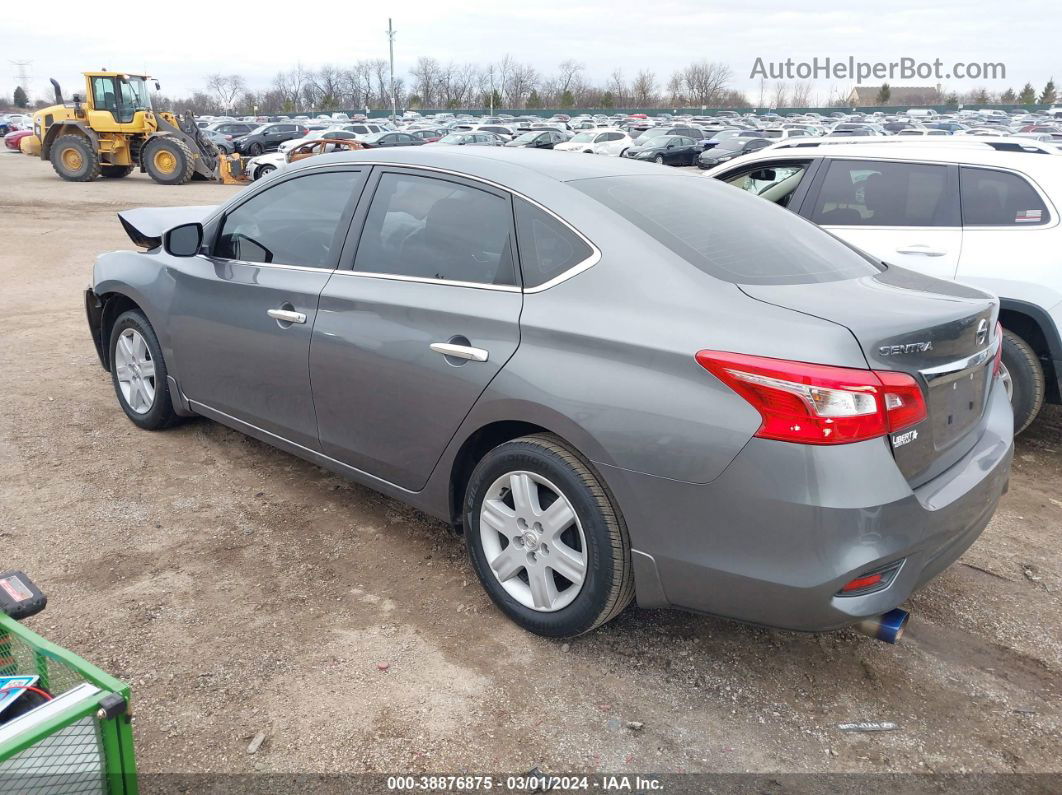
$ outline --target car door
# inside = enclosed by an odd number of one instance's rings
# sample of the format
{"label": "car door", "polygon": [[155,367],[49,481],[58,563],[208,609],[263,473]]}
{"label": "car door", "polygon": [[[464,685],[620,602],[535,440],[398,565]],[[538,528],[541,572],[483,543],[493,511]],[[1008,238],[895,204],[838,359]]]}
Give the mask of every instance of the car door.
{"label": "car door", "polygon": [[523,302],[512,251],[512,199],[507,193],[475,181],[398,167],[376,167],[356,216],[342,264],[324,288],[310,351],[310,373],[323,453],[333,458],[406,489],[417,490],[423,486],[450,439],[484,389],[512,355],[519,342],[519,316]]}
{"label": "car door", "polygon": [[173,304],[170,309],[175,367],[183,394],[197,404],[312,448],[319,446],[307,370],[309,345],[320,293],[336,265],[343,240],[367,174],[367,168],[350,165],[302,172],[280,179],[259,190],[248,189],[246,198],[231,206],[205,230],[206,249],[197,257],[183,258],[166,273],[173,282]]}
{"label": "car door", "polygon": [[[1003,169],[963,165],[959,168],[963,231],[963,245],[956,276],[959,280],[1005,296],[1051,305],[1057,292],[1050,286],[1057,283],[1059,256],[1058,247],[1049,241],[1057,234],[1058,216],[1048,197],[1024,175]],[[1037,295],[1031,287],[1023,295],[1019,286],[1023,282],[1044,285]],[[1039,155],[1028,155],[1035,160]]]}
{"label": "car door", "polygon": [[801,214],[880,261],[905,267],[936,277],[950,279],[954,277],[962,246],[962,231],[959,219],[959,200],[957,166],[946,164],[832,158],[823,164],[815,178],[815,185],[800,209]]}

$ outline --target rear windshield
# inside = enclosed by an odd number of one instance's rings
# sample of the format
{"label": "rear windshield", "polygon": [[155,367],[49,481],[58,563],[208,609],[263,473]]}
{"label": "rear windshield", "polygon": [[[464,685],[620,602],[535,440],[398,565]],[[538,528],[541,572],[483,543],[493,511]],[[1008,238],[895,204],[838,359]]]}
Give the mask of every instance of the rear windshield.
{"label": "rear windshield", "polygon": [[619,176],[572,181],[568,184],[601,203],[699,269],[719,279],[740,284],[798,284],[833,281],[877,274],[883,268],[806,220],[753,195],[708,178],[677,176]]}

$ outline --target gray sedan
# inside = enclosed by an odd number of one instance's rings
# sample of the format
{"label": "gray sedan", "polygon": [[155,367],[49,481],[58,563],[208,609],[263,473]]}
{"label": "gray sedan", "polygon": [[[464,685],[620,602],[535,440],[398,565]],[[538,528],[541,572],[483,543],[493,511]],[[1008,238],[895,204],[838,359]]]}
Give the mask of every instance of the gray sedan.
{"label": "gray sedan", "polygon": [[442,146],[322,155],[254,184],[223,206],[143,209],[119,213],[139,252],[111,252],[97,258],[86,304],[92,338],[126,416],[143,429],[162,429],[194,415],[212,419],[356,480],[450,523],[463,534],[480,581],[501,611],[530,631],[557,638],[587,632],[617,615],[635,598],[644,607],[672,606],[796,630],[825,630],[863,622],[889,640],[903,628],[896,607],[976,541],[1009,480],[1013,417],[999,374],[998,302],[979,291],[874,262],[797,216],[725,185],[628,159],[586,158],[508,148]]}

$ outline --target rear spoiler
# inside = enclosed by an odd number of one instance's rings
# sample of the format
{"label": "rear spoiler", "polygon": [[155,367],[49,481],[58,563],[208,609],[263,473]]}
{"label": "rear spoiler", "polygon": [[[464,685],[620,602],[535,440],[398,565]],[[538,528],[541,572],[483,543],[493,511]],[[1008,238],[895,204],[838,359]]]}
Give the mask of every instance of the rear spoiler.
{"label": "rear spoiler", "polygon": [[187,223],[202,222],[215,210],[217,206],[187,206],[177,207],[139,208],[119,212],[118,217],[124,229],[134,244],[149,250],[161,246],[163,234],[170,229]]}

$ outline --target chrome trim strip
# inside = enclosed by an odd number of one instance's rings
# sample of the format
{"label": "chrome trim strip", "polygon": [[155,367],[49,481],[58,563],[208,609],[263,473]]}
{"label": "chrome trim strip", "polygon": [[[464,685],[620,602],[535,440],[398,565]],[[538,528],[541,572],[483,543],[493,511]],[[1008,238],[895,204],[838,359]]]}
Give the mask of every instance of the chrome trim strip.
{"label": "chrome trim strip", "polygon": [[220,257],[214,257],[202,254],[195,255],[210,262],[221,262],[242,265],[252,267],[259,267],[300,271],[306,272],[329,273],[333,272],[335,268],[329,267],[320,267],[289,265],[278,263],[268,263],[245,261]]}
{"label": "chrome trim strip", "polygon": [[[361,160],[350,160],[343,163],[353,163],[375,166],[394,167],[419,170],[445,174],[487,185],[511,195],[517,196],[535,206],[555,219],[574,233],[591,249],[591,255],[552,279],[536,287],[523,289],[523,293],[534,294],[549,289],[583,272],[599,262],[601,258],[601,251],[590,239],[566,220],[536,200],[509,187],[485,178],[444,168],[407,163]],[[505,289],[521,291],[517,288],[441,280],[423,279],[365,272],[361,274],[377,278],[392,278],[405,281],[419,281],[491,289]],[[313,164],[299,170],[311,170],[335,166],[336,162],[327,164]],[[357,272],[340,269],[335,273],[351,273],[358,276]]]}
{"label": "chrome trim strip", "polygon": [[431,278],[425,277],[415,277],[384,273],[363,271],[335,270],[332,275],[339,276],[348,276],[417,283],[441,285],[515,293],[521,293],[520,287],[508,285],[498,285]]}
{"label": "chrome trim strip", "polygon": [[978,368],[985,364],[988,360],[994,357],[1002,341],[1002,337],[998,337],[993,344],[966,358],[918,371],[929,382],[948,376],[955,378],[961,377],[970,371]]}

